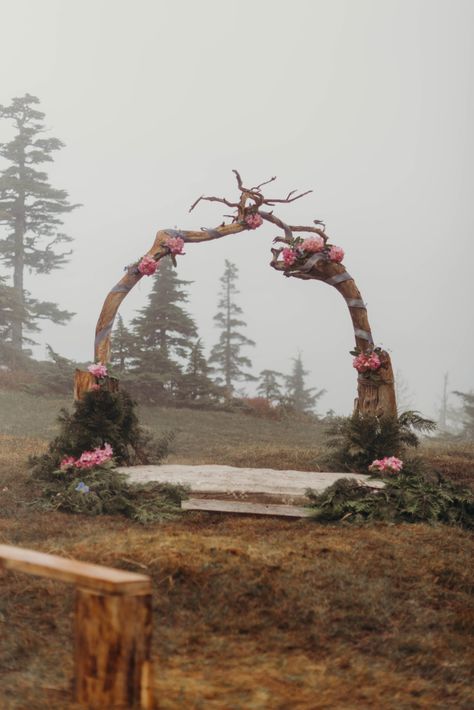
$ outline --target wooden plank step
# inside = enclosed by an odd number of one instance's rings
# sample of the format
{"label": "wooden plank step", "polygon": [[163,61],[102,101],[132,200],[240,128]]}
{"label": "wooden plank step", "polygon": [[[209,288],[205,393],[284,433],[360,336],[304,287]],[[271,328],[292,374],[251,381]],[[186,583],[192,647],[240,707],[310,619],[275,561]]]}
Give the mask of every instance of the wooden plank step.
{"label": "wooden plank step", "polygon": [[269,515],[287,517],[309,517],[313,514],[310,509],[299,506],[275,504],[267,504],[216,499],[191,498],[182,501],[181,506],[183,510],[194,511],[220,512],[225,513],[263,515]]}
{"label": "wooden plank step", "polygon": [[151,581],[148,576],[94,564],[64,558],[59,556],[2,544],[0,548],[0,568],[18,571],[74,584],[82,588],[117,595],[126,595],[147,594],[151,593]]}

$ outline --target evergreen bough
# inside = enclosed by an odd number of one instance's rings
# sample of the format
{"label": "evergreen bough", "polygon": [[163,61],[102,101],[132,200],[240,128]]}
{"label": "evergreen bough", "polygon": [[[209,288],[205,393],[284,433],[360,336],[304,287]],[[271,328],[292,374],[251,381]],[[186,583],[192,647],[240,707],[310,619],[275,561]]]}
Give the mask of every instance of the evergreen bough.
{"label": "evergreen bough", "polygon": [[[43,484],[43,495],[38,505],[43,508],[94,515],[103,514],[120,514],[142,523],[155,522],[175,516],[180,513],[180,501],[187,495],[184,487],[161,483],[131,484],[127,482],[127,476],[114,469],[114,465],[130,465],[136,463],[158,463],[167,455],[172,439],[171,433],[156,441],[140,427],[135,410],[135,403],[125,391],[113,392],[101,388],[96,391],[87,392],[80,401],[75,402],[73,414],[62,408],[58,420],[61,428],[58,436],[51,442],[47,453],[32,459],[32,476]],[[65,457],[79,458],[83,452],[102,447],[107,443],[113,448],[114,459],[90,469],[69,468],[61,471],[60,464]]]}
{"label": "evergreen bough", "polygon": [[474,495],[470,490],[461,488],[440,476],[434,481],[419,473],[405,472],[385,479],[385,488],[376,488],[360,483],[356,480],[340,479],[321,494],[308,490],[307,495],[311,501],[311,506],[314,510],[314,519],[318,522],[332,522],[365,523],[379,521],[391,523],[442,523],[474,529]]}

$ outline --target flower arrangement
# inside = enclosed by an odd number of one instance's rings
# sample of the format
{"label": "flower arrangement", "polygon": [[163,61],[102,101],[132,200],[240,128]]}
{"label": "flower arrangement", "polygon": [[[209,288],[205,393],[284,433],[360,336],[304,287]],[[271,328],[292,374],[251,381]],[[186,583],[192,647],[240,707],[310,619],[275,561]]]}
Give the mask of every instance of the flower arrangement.
{"label": "flower arrangement", "polygon": [[323,251],[325,246],[325,240],[320,236],[314,236],[316,237],[305,238],[298,248],[301,251],[309,253],[318,253]]}
{"label": "flower arrangement", "polygon": [[179,237],[168,237],[166,241],[164,242],[164,246],[167,247],[172,255],[180,255],[184,254],[183,249],[185,243],[183,239]]}
{"label": "flower arrangement", "polygon": [[373,372],[379,370],[381,366],[380,356],[374,351],[367,353],[362,353],[357,354],[353,361],[353,366],[359,373],[363,374],[371,371]]}
{"label": "flower arrangement", "polygon": [[368,470],[372,473],[386,473],[393,474],[398,473],[402,470],[403,466],[403,461],[395,456],[388,457],[384,457],[383,459],[375,459],[369,467]]}
{"label": "flower arrangement", "polygon": [[296,253],[293,249],[289,248],[284,248],[282,251],[282,258],[284,263],[286,267],[288,267],[294,264],[297,259],[298,258]]}
{"label": "flower arrangement", "polygon": [[146,254],[140,261],[138,265],[137,269],[140,274],[149,276],[154,274],[158,267],[158,262],[152,257]]}
{"label": "flower arrangement", "polygon": [[105,364],[99,362],[99,363],[88,366],[88,371],[94,376],[99,379],[105,378],[108,374],[107,368]]}
{"label": "flower arrangement", "polygon": [[318,235],[306,238],[297,237],[292,240],[285,239],[286,246],[281,250],[281,257],[286,268],[293,266],[297,262],[304,263],[308,257],[314,254],[321,253],[327,261],[335,263],[341,263],[344,257],[344,250],[339,246],[327,244],[325,240],[322,236]]}
{"label": "flower arrangement", "polygon": [[65,471],[73,468],[82,469],[90,469],[104,464],[112,459],[113,455],[113,449],[109,444],[105,443],[103,447],[97,447],[91,451],[84,451],[77,460],[71,456],[64,457],[60,464],[60,470]]}
{"label": "flower arrangement", "polygon": [[250,213],[252,214],[248,214],[245,218],[245,222],[249,229],[255,229],[259,227],[263,224],[263,219],[260,214],[256,213]]}

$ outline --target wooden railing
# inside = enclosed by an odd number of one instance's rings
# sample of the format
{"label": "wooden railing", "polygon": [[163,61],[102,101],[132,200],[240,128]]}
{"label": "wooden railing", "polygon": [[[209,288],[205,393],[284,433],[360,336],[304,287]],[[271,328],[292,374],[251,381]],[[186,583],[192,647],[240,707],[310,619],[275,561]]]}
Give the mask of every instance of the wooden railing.
{"label": "wooden railing", "polygon": [[14,570],[74,584],[76,588],[75,623],[75,701],[92,710],[111,710],[117,708],[138,708],[148,710],[153,708],[151,649],[152,617],[151,580],[148,576],[68,559],[58,556],[7,545],[0,545],[0,570]]}

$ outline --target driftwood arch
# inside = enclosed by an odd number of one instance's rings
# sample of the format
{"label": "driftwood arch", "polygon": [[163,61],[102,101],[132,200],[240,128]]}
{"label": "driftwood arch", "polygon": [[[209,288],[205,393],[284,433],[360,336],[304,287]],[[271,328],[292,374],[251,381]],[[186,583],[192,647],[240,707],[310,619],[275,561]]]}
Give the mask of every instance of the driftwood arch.
{"label": "driftwood arch", "polygon": [[[266,198],[261,189],[274,181],[275,177],[252,188],[245,188],[238,172],[234,170],[241,198],[236,202],[213,196],[200,196],[190,208],[191,212],[202,200],[221,203],[234,210],[234,214],[228,216],[232,221],[210,229],[202,229],[198,231],[167,229],[158,231],[151,247],[145,256],[157,261],[173,252],[166,243],[171,239],[180,239],[185,243],[195,243],[218,239],[252,229],[265,221],[277,226],[283,234],[275,239],[273,243],[283,243],[283,247],[272,247],[271,267],[282,272],[288,277],[321,281],[335,288],[345,300],[353,326],[356,349],[362,353],[372,354],[375,347],[366,307],[356,283],[343,264],[328,258],[328,236],[323,223],[317,220],[311,225],[289,225],[275,215],[272,208],[279,204],[289,204],[309,194],[311,190],[302,193],[290,192],[286,198]],[[361,413],[391,416],[397,413],[393,370],[389,354],[385,350],[375,349],[381,365],[376,373],[358,373],[355,410]],[[139,269],[140,260],[127,267],[125,274],[106,296],[96,327],[94,353],[96,362],[106,363],[110,360],[111,335],[116,315],[122,301],[143,276]],[[300,234],[315,235],[324,240],[325,250],[308,255],[296,249],[297,259],[291,264],[280,259],[281,253],[290,246],[294,248],[301,241]],[[91,373],[77,370],[75,381],[75,397],[80,398],[83,392],[93,388],[97,381]],[[111,378],[107,386],[114,390],[119,384]]]}

